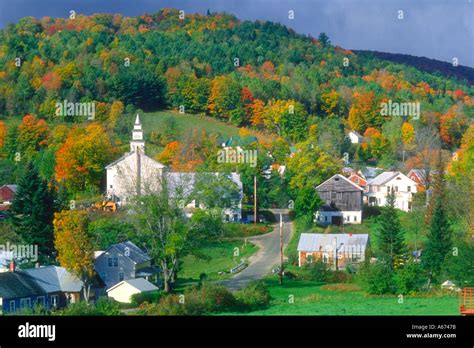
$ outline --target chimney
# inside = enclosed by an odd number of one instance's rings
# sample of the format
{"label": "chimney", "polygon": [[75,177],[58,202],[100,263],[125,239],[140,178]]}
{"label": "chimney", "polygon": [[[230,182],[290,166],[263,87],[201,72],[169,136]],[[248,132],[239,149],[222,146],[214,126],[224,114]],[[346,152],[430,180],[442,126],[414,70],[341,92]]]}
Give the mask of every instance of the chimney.
{"label": "chimney", "polygon": [[10,272],[15,272],[15,262],[13,258],[10,262],[10,266],[9,268]]}

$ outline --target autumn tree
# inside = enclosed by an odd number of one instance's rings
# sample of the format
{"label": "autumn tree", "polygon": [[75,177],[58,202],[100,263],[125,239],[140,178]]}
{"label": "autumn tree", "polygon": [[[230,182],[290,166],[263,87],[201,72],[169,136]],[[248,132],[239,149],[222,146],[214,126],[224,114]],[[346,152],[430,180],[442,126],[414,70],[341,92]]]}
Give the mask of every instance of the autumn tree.
{"label": "autumn tree", "polygon": [[241,101],[241,88],[238,82],[228,75],[218,76],[212,79],[210,96],[208,102],[208,106],[209,112],[212,116],[225,119],[230,120],[231,116],[231,112],[235,110],[240,111],[242,106]]}
{"label": "autumn tree", "polygon": [[103,175],[104,166],[110,161],[113,151],[109,138],[103,127],[97,123],[93,123],[83,127],[78,127],[71,129],[66,140],[56,154],[55,178],[59,182],[65,181],[67,188],[72,192],[77,192],[82,191],[87,187],[97,187]]}
{"label": "autumn tree", "polygon": [[263,121],[267,129],[287,138],[293,141],[301,140],[304,136],[307,128],[307,119],[308,115],[303,105],[297,101],[291,100],[276,100],[269,102],[265,108],[263,115]]}
{"label": "autumn tree", "polygon": [[120,101],[113,101],[111,105],[108,118],[109,120],[109,124],[113,129],[116,126],[119,118],[122,115],[124,111],[124,104]]}
{"label": "autumn tree", "polygon": [[369,127],[378,127],[383,123],[383,119],[380,113],[380,109],[377,103],[376,97],[374,92],[355,92],[353,95],[352,103],[351,107],[349,111],[348,123],[351,128],[352,129],[362,133]]}
{"label": "autumn tree", "polygon": [[339,159],[324,152],[316,145],[316,139],[313,137],[309,137],[308,140],[297,145],[297,151],[295,155],[288,160],[288,169],[290,173],[290,180],[289,184],[292,189],[299,190],[306,188],[314,188],[321,183],[340,171],[342,163]]}
{"label": "autumn tree", "polygon": [[28,160],[32,158],[34,154],[38,152],[42,148],[43,148],[48,144],[49,130],[48,126],[44,120],[38,119],[32,115],[27,115],[23,118],[23,122],[19,125],[18,130],[18,147],[17,147],[20,152],[22,158],[26,158]]}
{"label": "autumn tree", "polygon": [[59,213],[54,213],[54,245],[58,253],[58,260],[60,265],[77,277],[83,282],[83,292],[85,301],[89,302],[91,284],[95,273],[94,268],[94,253],[93,240],[89,228],[90,221],[85,211],[71,210],[64,210]]}
{"label": "autumn tree", "polygon": [[0,121],[0,153],[1,153],[5,144],[7,135],[7,130],[6,126],[4,122]]}

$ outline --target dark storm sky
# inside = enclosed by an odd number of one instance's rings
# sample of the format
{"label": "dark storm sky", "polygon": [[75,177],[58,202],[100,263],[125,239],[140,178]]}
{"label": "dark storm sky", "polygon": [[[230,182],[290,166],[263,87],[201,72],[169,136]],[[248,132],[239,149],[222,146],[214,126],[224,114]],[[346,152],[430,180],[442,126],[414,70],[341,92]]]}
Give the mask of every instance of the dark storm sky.
{"label": "dark storm sky", "polygon": [[[25,16],[43,17],[47,15],[53,17],[67,17],[71,8],[78,13],[90,14],[99,12],[118,13],[131,16],[143,14],[144,12],[153,13],[164,7],[174,7],[189,12],[224,11],[234,14],[239,18],[252,20],[259,19],[275,21],[289,26],[301,33],[316,36],[321,32],[326,32],[333,43],[345,48],[374,50],[415,55],[451,62],[453,57],[458,57],[460,65],[474,66],[474,0],[0,0],[0,28]],[[295,20],[288,20],[288,10],[294,10]],[[404,10],[404,20],[397,19],[398,10]]]}

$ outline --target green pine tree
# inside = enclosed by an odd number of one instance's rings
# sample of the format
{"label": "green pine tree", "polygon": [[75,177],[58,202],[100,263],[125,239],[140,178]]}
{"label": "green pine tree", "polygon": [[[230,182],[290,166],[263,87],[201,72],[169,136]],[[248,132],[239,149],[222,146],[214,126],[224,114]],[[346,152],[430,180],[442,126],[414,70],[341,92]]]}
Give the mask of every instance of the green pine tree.
{"label": "green pine tree", "polygon": [[387,201],[385,206],[382,210],[380,217],[379,244],[379,252],[380,258],[386,262],[393,269],[398,267],[401,263],[406,252],[406,246],[404,242],[404,236],[399,219],[395,204],[396,197],[392,186],[391,191],[387,197]]}
{"label": "green pine tree", "polygon": [[38,246],[39,254],[43,256],[49,256],[53,250],[53,225],[52,225],[54,210],[54,196],[53,192],[48,186],[47,182],[41,179],[37,169],[30,162],[26,167],[24,174],[20,179],[18,185],[19,187],[12,205],[11,210],[13,214],[13,224],[16,232],[22,239],[25,243]]}
{"label": "green pine tree", "polygon": [[451,238],[451,233],[446,210],[445,203],[446,182],[444,174],[444,166],[439,158],[437,168],[437,173],[433,183],[433,195],[430,202],[433,206],[428,236],[428,240],[422,255],[422,264],[429,274],[429,284],[433,281],[437,281],[444,263],[452,245]]}

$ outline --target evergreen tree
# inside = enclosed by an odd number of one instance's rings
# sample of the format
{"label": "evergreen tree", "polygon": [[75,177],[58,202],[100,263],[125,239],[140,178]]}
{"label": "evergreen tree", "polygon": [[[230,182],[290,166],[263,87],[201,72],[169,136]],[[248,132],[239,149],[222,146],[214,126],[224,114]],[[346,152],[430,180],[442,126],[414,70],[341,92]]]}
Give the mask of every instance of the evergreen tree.
{"label": "evergreen tree", "polygon": [[436,280],[439,276],[445,260],[451,248],[451,234],[445,204],[446,182],[444,172],[444,167],[440,156],[438,162],[436,176],[433,185],[433,195],[430,203],[432,206],[432,212],[428,236],[428,240],[424,251],[422,255],[422,264],[429,274],[429,283]]}
{"label": "evergreen tree", "polygon": [[25,243],[39,246],[38,247],[39,254],[47,256],[53,251],[53,231],[54,195],[48,186],[47,182],[41,179],[37,169],[29,162],[23,176],[20,178],[18,190],[16,194],[11,208],[13,215],[13,223],[16,233],[21,236]]}
{"label": "evergreen tree", "polygon": [[404,243],[404,235],[402,230],[397,212],[395,208],[395,199],[396,201],[395,193],[392,186],[391,191],[387,197],[387,201],[385,206],[382,210],[379,220],[381,226],[379,232],[379,252],[381,259],[385,260],[392,269],[396,268],[401,262],[406,251],[406,247]]}

